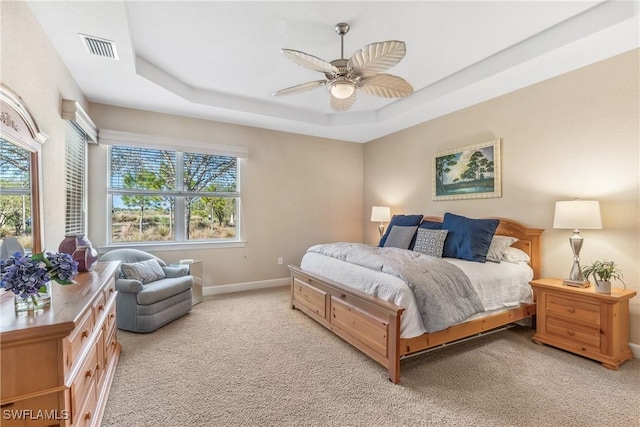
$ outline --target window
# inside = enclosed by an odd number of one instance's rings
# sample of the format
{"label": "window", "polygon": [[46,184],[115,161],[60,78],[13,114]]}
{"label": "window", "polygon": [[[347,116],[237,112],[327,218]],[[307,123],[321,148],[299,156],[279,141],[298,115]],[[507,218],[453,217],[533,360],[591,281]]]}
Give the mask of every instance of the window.
{"label": "window", "polygon": [[85,203],[86,199],[85,195],[86,179],[86,151],[87,137],[85,133],[78,125],[71,121],[67,123],[66,142],[66,170],[65,174],[66,188],[66,198],[65,235],[82,235],[86,234],[86,219],[85,215],[86,209]]}
{"label": "window", "polygon": [[108,194],[110,211],[110,243],[153,242],[239,241],[238,213],[240,209],[239,162],[237,157],[118,145],[112,145],[110,149],[109,181]]}
{"label": "window", "polygon": [[0,240],[6,237],[14,237],[18,239],[23,247],[27,249],[32,249],[31,212],[32,207],[31,198],[31,163],[30,152],[1,138],[0,139]]}

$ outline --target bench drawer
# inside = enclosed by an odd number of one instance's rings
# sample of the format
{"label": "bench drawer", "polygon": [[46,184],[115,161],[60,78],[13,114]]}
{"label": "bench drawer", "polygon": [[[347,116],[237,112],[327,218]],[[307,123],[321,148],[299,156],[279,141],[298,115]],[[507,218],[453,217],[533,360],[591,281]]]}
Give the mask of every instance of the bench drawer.
{"label": "bench drawer", "polygon": [[294,299],[299,302],[309,309],[323,318],[326,318],[326,301],[327,293],[313,286],[311,280],[309,284],[295,277],[294,282]]}

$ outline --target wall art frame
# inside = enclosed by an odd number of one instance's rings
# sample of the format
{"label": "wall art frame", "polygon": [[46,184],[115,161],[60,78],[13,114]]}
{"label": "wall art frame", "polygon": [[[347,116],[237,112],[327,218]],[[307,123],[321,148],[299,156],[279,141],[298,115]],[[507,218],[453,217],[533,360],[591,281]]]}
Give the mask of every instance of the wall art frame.
{"label": "wall art frame", "polygon": [[432,201],[486,198],[496,198],[501,197],[501,159],[500,150],[501,140],[497,139],[437,153],[433,156],[432,168],[433,172],[432,181]]}

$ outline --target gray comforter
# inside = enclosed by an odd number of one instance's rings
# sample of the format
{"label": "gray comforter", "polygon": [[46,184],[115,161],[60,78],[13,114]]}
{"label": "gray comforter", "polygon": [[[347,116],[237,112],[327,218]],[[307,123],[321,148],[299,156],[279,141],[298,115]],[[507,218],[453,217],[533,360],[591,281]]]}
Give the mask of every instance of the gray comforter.
{"label": "gray comforter", "polygon": [[395,276],[405,281],[414,293],[424,326],[428,333],[445,329],[452,325],[463,321],[473,314],[483,311],[483,306],[477,293],[473,288],[469,279],[458,267],[441,259],[411,251],[394,248],[383,248],[354,243],[334,243],[311,246],[307,251],[320,253],[347,262]]}

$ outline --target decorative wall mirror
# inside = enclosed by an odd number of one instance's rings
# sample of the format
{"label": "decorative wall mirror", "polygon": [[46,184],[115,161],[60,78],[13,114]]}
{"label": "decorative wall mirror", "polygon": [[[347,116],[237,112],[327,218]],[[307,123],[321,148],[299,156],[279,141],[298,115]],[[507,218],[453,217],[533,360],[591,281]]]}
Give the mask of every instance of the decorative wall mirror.
{"label": "decorative wall mirror", "polygon": [[[26,252],[35,253],[42,251],[42,226],[40,180],[40,155],[41,145],[47,139],[47,135],[42,133],[20,97],[4,85],[0,85],[0,238],[6,246],[15,245],[18,241]],[[0,255],[5,252],[0,246]]]}

